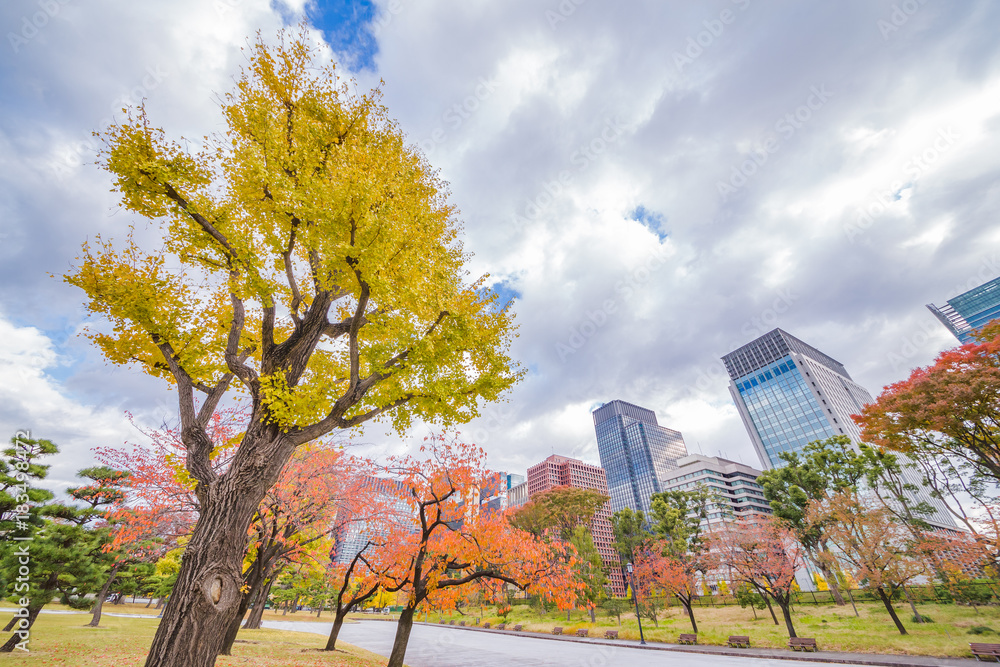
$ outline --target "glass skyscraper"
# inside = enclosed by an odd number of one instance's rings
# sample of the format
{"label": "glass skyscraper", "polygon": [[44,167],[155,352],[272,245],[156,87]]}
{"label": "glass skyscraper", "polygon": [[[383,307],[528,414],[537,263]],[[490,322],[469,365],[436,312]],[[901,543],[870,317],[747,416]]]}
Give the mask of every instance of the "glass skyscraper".
{"label": "glass skyscraper", "polygon": [[944,306],[927,305],[928,309],[954,334],[962,344],[977,342],[973,336],[993,319],[1000,318],[1000,277],[948,300]]}
{"label": "glass skyscraper", "polygon": [[[778,455],[782,452],[799,452],[810,442],[844,434],[856,444],[861,442],[861,431],[851,418],[874,399],[863,387],[855,383],[841,363],[780,329],[776,329],[722,357],[730,378],[730,392],[765,470],[785,465]],[[918,491],[919,497],[938,510],[928,521],[951,529],[956,525],[940,501]],[[919,476],[908,481],[920,485]]]}
{"label": "glass skyscraper", "polygon": [[722,357],[730,377],[730,391],[765,469],[782,465],[779,454],[786,451],[799,451],[810,442],[838,435],[847,435],[856,442],[860,440],[860,431],[849,416],[857,413],[873,399],[864,388],[854,383],[844,366],[835,360],[780,329],[776,329]]}
{"label": "glass skyscraper", "polygon": [[669,472],[677,467],[677,460],[688,453],[681,433],[659,425],[653,411],[619,400],[613,400],[594,411],[593,415],[601,463],[606,475],[612,513],[627,508],[648,514],[650,509],[650,496],[663,490],[661,481]]}

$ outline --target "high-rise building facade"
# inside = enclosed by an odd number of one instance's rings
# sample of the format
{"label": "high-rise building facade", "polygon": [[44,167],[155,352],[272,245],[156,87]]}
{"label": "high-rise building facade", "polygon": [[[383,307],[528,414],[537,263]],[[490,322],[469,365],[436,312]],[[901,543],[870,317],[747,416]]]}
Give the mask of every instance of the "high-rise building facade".
{"label": "high-rise building facade", "polygon": [[974,336],[990,321],[1000,317],[1000,277],[948,300],[944,306],[928,304],[927,308],[951,331],[962,344],[977,342]]}
{"label": "high-rise building facade", "polygon": [[[342,508],[337,512],[336,527],[333,533],[334,542],[331,558],[335,564],[348,564],[373,541],[377,542],[390,535],[384,526],[378,527],[373,526],[363,513],[359,513],[347,508]],[[417,530],[415,519],[411,514],[409,506],[404,499],[405,488],[399,481],[371,476],[365,479],[364,485],[378,497],[380,503],[384,503],[391,514],[395,515],[395,521],[398,530],[410,532]]]}
{"label": "high-rise building facade", "polygon": [[[866,389],[855,383],[841,363],[780,329],[775,329],[722,357],[730,377],[730,392],[765,470],[785,465],[779,456],[783,452],[798,452],[811,442],[839,435],[848,436],[855,445],[861,442],[861,431],[851,418],[873,399]],[[956,524],[941,502],[922,491],[917,491],[918,500],[927,501],[936,511],[927,521],[945,528],[954,528]],[[912,471],[903,475],[918,487],[921,483],[919,475]]]}
{"label": "high-rise building facade", "polygon": [[865,389],[853,381],[842,364],[780,329],[776,329],[722,357],[731,380],[730,391],[763,465],[766,470],[783,464],[778,455],[782,452],[799,451],[809,442],[825,439],[835,435],[846,435],[856,442],[860,442],[860,431],[849,416],[857,413],[873,399]]}
{"label": "high-rise building facade", "polygon": [[[554,455],[527,469],[527,480],[524,484],[530,497],[559,486],[566,486],[596,490],[603,494],[609,494],[604,469],[576,459]],[[611,510],[607,502],[595,515],[589,526],[595,546],[603,561],[612,591],[617,597],[625,594],[624,582],[618,553],[613,546],[614,534],[610,519]]]}
{"label": "high-rise building facade", "polygon": [[659,425],[654,411],[619,400],[613,400],[594,411],[593,415],[601,464],[606,474],[612,513],[627,508],[649,514],[651,495],[662,491],[661,479],[677,466],[677,460],[688,453],[681,433]]}

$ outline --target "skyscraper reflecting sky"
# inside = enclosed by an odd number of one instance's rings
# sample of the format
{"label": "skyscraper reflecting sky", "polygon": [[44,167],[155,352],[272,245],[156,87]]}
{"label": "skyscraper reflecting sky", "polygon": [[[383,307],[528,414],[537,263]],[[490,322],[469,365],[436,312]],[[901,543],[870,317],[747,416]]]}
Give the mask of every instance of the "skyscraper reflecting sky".
{"label": "skyscraper reflecting sky", "polygon": [[[784,465],[779,453],[801,451],[807,443],[837,435],[846,435],[856,445],[861,442],[861,430],[850,417],[874,400],[865,389],[853,381],[841,363],[780,329],[775,329],[722,357],[730,377],[730,391],[765,470]],[[915,499],[929,504],[935,511],[925,519],[937,526],[954,529],[956,524],[942,503],[921,487],[920,474],[913,470],[904,470],[903,478],[916,486]]]}
{"label": "skyscraper reflecting sky", "polygon": [[1000,318],[1000,277],[997,278],[948,300],[943,307],[930,304],[926,307],[964,344],[976,341],[974,335],[993,319]]}
{"label": "skyscraper reflecting sky", "polygon": [[838,435],[846,435],[856,442],[860,441],[860,431],[849,415],[859,413],[865,404],[872,401],[871,394],[852,380],[845,367],[839,362],[780,329],[776,329],[722,357],[730,377],[730,390],[745,425],[765,469],[783,465],[778,456],[783,451],[799,451],[810,442]]}
{"label": "skyscraper reflecting sky", "polygon": [[659,425],[653,411],[619,400],[614,400],[595,410],[593,414],[601,463],[607,478],[612,513],[628,507],[635,511],[649,512],[651,495],[662,491],[660,480],[677,467],[676,461],[688,453],[681,433]]}

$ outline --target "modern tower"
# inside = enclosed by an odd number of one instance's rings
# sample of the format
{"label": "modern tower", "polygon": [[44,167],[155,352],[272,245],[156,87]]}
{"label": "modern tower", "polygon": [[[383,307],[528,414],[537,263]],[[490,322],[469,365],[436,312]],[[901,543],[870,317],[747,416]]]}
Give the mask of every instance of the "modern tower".
{"label": "modern tower", "polygon": [[[730,392],[765,470],[785,465],[778,455],[782,452],[800,452],[808,443],[838,435],[847,435],[855,445],[861,442],[861,431],[851,418],[874,400],[863,387],[855,383],[841,363],[780,329],[775,329],[722,357],[730,377]],[[921,490],[916,495],[937,510],[927,521],[942,527],[953,529],[956,525],[941,502]],[[911,472],[911,482],[920,485],[919,476]]]}
{"label": "modern tower", "polygon": [[659,425],[654,411],[619,400],[613,400],[594,411],[593,415],[601,463],[607,477],[612,513],[627,508],[649,514],[651,494],[663,491],[662,479],[677,466],[677,460],[688,453],[681,433]]}
{"label": "modern tower", "polygon": [[[526,485],[528,498],[556,487],[565,486],[595,490],[607,496],[608,488],[604,470],[600,467],[575,459],[552,454],[543,461],[527,469],[527,481],[521,485]],[[589,526],[595,546],[607,570],[610,586],[614,594],[620,596],[625,594],[625,587],[620,565],[619,555],[613,546],[614,536],[612,525],[610,521],[611,510],[607,503],[597,511]]]}
{"label": "modern tower", "polygon": [[872,401],[871,395],[862,387],[853,381],[844,365],[780,329],[774,330],[724,356],[723,360],[731,379],[730,391],[764,468],[768,469],[783,465],[779,457],[780,452],[799,451],[808,443],[837,435],[847,435],[855,442],[860,442],[860,430],[849,416],[861,412],[863,406]]}
{"label": "modern tower", "polygon": [[951,331],[962,344],[976,342],[974,336],[978,332],[990,321],[1000,317],[1000,277],[950,299],[942,306],[928,304],[927,308]]}

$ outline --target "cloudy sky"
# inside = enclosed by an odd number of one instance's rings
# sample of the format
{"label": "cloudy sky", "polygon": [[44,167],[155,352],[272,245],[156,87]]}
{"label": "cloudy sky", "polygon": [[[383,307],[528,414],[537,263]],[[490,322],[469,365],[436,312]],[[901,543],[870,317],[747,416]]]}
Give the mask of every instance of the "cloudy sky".
{"label": "cloudy sky", "polygon": [[[91,459],[91,447],[143,439],[129,421],[151,427],[176,421],[175,397],[159,382],[106,363],[78,332],[86,322],[81,292],[61,281],[86,238],[121,235],[135,216],[119,208],[107,175],[94,167],[92,131],[104,128],[124,105],[145,99],[152,116],[173,135],[200,136],[221,128],[217,103],[244,61],[240,49],[259,30],[268,37],[304,16],[365,90],[383,81],[384,103],[449,182],[462,215],[473,275],[488,273],[504,297],[513,297],[520,330],[513,352],[529,373],[505,403],[485,407],[483,418],[462,430],[489,450],[493,466],[519,472],[553,452],[599,462],[590,411],[616,397],[656,410],[660,423],[682,431],[690,449],[758,463],[729,395],[719,356],[778,325],[839,360],[874,394],[955,343],[924,307],[1000,275],[1000,5],[994,2],[717,0],[712,2],[562,0],[330,2],[298,0],[174,0],[152,3],[99,0],[11,0],[0,5],[4,37],[0,55],[0,433],[26,429],[63,447],[52,478],[62,484]],[[357,438],[374,454],[404,447],[376,426]]]}

